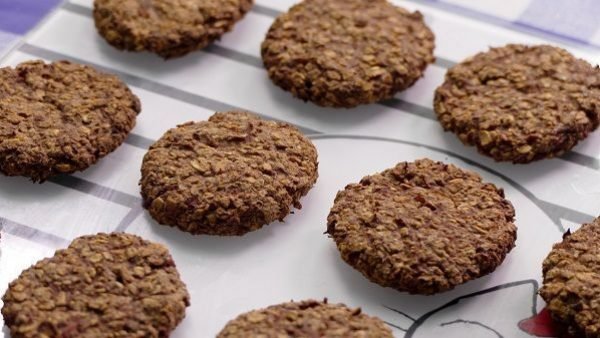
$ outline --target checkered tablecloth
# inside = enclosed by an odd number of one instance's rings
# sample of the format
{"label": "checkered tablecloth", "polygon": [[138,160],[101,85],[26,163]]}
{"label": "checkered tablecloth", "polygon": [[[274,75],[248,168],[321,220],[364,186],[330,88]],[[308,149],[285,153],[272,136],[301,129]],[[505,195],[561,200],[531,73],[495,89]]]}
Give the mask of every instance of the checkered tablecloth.
{"label": "checkered tablecloth", "polygon": [[[428,0],[414,1],[428,4],[441,10],[461,15],[471,19],[478,20],[531,34],[564,41],[600,50],[600,1],[596,0],[441,0]],[[60,0],[0,0],[0,53],[10,48],[62,1]]]}
{"label": "checkered tablecloth", "polygon": [[59,0],[0,0],[0,51],[5,51],[13,45],[24,35],[30,30],[54,8],[62,1]]}

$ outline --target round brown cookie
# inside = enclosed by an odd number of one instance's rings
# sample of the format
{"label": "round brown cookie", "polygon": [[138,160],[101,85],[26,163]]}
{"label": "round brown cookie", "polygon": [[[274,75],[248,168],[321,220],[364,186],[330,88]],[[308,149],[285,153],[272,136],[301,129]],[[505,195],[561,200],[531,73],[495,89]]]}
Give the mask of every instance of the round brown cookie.
{"label": "round brown cookie", "polygon": [[66,337],[105,337],[109,338],[152,337],[168,337],[171,332],[185,316],[185,309],[189,304],[189,295],[184,284],[181,280],[171,256],[164,246],[146,241],[137,236],[119,233],[79,237],[72,242],[67,249],[57,251],[53,257],[44,259],[22,272],[20,276],[10,284],[3,298],[2,314],[13,338]]}
{"label": "round brown cookie", "polygon": [[224,329],[218,334],[216,338],[255,337],[273,338],[288,337],[330,337],[393,338],[391,331],[379,318],[369,316],[362,313],[360,308],[351,309],[342,304],[328,304],[326,299],[322,302],[311,300],[285,303],[268,307],[264,309],[252,311],[241,315],[227,323]]}
{"label": "round brown cookie", "polygon": [[251,8],[254,0],[94,0],[94,16],[96,27],[100,35],[104,37],[108,43],[121,50],[154,52],[164,58],[170,58],[182,56],[188,53],[205,47],[232,29],[235,23],[241,19]]}
{"label": "round brown cookie", "polygon": [[508,45],[501,48],[492,48],[488,52],[480,53],[451,68],[446,75],[445,81],[436,91],[434,103],[436,113],[444,129],[456,133],[463,143],[476,146],[480,152],[500,161],[511,161],[515,163],[523,163],[562,155],[598,127],[600,110],[600,69],[592,66],[584,60],[577,59],[565,50],[547,45],[532,46],[518,45]]}
{"label": "round brown cookie", "polygon": [[600,337],[600,272],[599,268],[600,262],[600,217],[590,223],[582,225],[580,229],[571,234],[565,234],[563,241],[555,245],[543,263],[543,274],[544,278],[543,285],[539,292],[541,296],[547,303],[547,308],[555,320],[565,325],[574,337]]}
{"label": "round brown cookie", "polygon": [[282,220],[289,214],[291,205],[300,208],[299,199],[308,192],[317,179],[317,152],[313,144],[294,127],[283,123],[263,120],[252,114],[240,112],[229,112],[214,114],[208,121],[184,124],[170,130],[150,148],[143,161],[142,170],[141,188],[145,206],[155,220],[162,224],[174,226],[193,234],[226,235],[242,235],[277,220]]}
{"label": "round brown cookie", "polygon": [[418,12],[411,13],[384,0],[304,0],[276,19],[262,44],[262,59],[271,79],[277,85],[300,99],[328,107],[354,107],[361,104],[369,104],[391,97],[396,93],[409,87],[422,76],[427,65],[433,62],[434,35],[424,22],[422,14]]}
{"label": "round brown cookie", "polygon": [[357,184],[351,184],[338,194],[328,217],[328,233],[335,241],[343,259],[373,282],[383,286],[418,294],[432,294],[446,291],[466,282],[492,272],[499,266],[516,242],[516,228],[514,224],[514,210],[510,202],[504,198],[504,192],[491,183],[484,183],[479,175],[452,165],[425,159],[410,163],[403,162],[388,170],[364,178]]}
{"label": "round brown cookie", "polygon": [[117,76],[101,73],[89,67],[62,61],[46,64],[40,60],[20,64],[15,68],[0,68],[0,172],[10,176],[24,176],[36,181],[43,181],[54,175],[84,170],[115,149],[122,143],[135,124],[136,116],[141,109],[139,100]]}

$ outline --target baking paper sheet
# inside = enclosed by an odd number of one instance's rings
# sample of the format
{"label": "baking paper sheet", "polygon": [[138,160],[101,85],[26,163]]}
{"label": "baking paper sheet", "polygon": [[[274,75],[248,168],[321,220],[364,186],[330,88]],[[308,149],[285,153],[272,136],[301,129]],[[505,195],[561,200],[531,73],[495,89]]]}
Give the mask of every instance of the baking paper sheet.
{"label": "baking paper sheet", "polygon": [[[203,51],[166,62],[154,55],[119,52],[106,44],[96,33],[91,16],[92,0],[67,1],[1,61],[3,65],[14,65],[30,59],[67,60],[88,64],[120,76],[142,100],[143,109],[133,133],[119,149],[85,172],[53,179],[39,186],[24,179],[0,177],[0,226],[2,233],[0,264],[0,293],[28,266],[62,248],[79,235],[122,230],[168,246],[191,295],[191,307],[172,337],[214,337],[227,322],[242,312],[290,300],[327,297],[332,302],[343,302],[387,321],[397,337],[530,337],[521,327],[535,327],[535,317],[545,305],[536,294],[541,281],[541,263],[555,242],[561,241],[562,233],[592,219],[600,212],[600,132],[595,133],[562,158],[521,165],[497,163],[462,145],[454,135],[443,132],[432,111],[433,90],[442,82],[447,67],[477,52],[508,43],[550,43],[564,47],[595,64],[600,62],[599,48],[561,40],[548,41],[549,34],[503,26],[503,19],[485,20],[486,15],[465,15],[430,2],[392,1],[406,8],[421,11],[436,34],[436,63],[428,68],[425,76],[412,88],[385,102],[349,110],[324,109],[295,99],[271,84],[259,58],[260,44],[274,17],[296,2],[291,0],[258,0],[254,9],[221,41]],[[517,246],[494,273],[438,296],[410,296],[372,284],[341,260],[332,240],[325,235],[327,215],[337,191],[367,175],[389,168],[399,162],[425,157],[448,162],[474,171],[505,189],[506,195],[515,206],[518,231]],[[319,181],[302,201],[304,207],[280,222],[240,238],[196,237],[155,223],[142,208],[138,185],[141,160],[148,146],[170,128],[185,121],[206,119],[214,112],[234,109],[250,110],[268,118],[291,122],[311,137],[319,152]],[[509,10],[501,11],[499,18],[511,15]]]}

